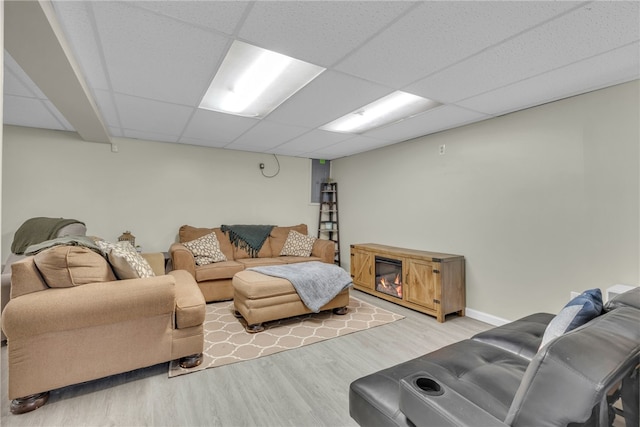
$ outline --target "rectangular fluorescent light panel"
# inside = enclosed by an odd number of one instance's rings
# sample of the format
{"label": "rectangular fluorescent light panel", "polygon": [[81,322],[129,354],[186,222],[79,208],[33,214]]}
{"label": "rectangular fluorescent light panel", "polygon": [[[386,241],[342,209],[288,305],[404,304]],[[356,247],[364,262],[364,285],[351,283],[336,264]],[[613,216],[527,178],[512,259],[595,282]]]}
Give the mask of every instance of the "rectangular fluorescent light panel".
{"label": "rectangular fluorescent light panel", "polygon": [[326,69],[321,67],[274,52],[238,41],[234,41],[203,99],[199,107],[205,109],[236,115],[261,118],[267,115],[295,93],[306,85]]}
{"label": "rectangular fluorescent light panel", "polygon": [[411,94],[406,92],[396,91],[325,125],[319,128],[327,131],[360,134],[372,129],[403,120],[414,116],[440,105],[438,102]]}

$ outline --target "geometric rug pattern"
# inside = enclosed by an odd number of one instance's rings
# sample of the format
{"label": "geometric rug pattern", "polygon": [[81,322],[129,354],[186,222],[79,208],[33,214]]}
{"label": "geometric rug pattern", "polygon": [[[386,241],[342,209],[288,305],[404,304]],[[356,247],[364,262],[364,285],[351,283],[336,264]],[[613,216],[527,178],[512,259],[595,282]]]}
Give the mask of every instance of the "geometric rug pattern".
{"label": "geometric rug pattern", "polygon": [[196,368],[188,369],[181,368],[176,360],[171,362],[169,368],[169,378],[212,368],[262,357],[375,327],[402,319],[404,316],[382,309],[351,296],[346,315],[336,315],[330,310],[319,313],[312,313],[285,319],[264,323],[265,331],[253,334],[246,332],[243,319],[237,319],[233,314],[233,301],[229,301],[207,304],[204,327],[205,331],[204,356],[202,364]]}

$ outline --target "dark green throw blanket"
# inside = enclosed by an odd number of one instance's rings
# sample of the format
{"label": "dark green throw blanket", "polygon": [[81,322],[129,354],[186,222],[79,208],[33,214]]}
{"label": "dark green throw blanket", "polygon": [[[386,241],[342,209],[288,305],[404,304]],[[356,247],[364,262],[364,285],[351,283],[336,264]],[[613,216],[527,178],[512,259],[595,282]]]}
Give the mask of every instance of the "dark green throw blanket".
{"label": "dark green throw blanket", "polygon": [[246,250],[250,257],[255,258],[272,230],[276,226],[270,225],[221,225],[221,231],[228,234],[231,243],[237,248]]}
{"label": "dark green throw blanket", "polygon": [[26,249],[31,245],[39,243],[56,238],[59,230],[68,225],[78,223],[85,224],[80,221],[73,219],[39,217],[35,217],[24,222],[18,229],[14,235],[14,239],[11,248],[11,252],[15,254],[23,254]]}

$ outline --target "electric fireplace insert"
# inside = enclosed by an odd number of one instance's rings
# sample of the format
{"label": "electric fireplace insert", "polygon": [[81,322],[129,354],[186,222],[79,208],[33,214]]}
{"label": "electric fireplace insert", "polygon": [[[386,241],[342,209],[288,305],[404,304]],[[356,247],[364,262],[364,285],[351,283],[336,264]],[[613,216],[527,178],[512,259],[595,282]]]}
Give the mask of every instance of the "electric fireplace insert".
{"label": "electric fireplace insert", "polygon": [[376,290],[397,298],[402,298],[403,293],[402,274],[402,264],[401,260],[394,259],[375,256],[375,278]]}

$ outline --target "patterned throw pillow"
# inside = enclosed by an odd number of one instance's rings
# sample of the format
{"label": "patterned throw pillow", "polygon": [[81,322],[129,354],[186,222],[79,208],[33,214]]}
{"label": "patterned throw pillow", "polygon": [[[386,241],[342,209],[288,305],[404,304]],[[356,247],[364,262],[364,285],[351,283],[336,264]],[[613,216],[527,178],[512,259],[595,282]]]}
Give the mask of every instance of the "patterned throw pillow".
{"label": "patterned throw pillow", "polygon": [[116,275],[120,279],[128,279],[152,277],[155,275],[151,267],[148,263],[136,250],[128,241],[120,241],[116,243],[112,243],[102,240],[97,240],[96,244],[108,259]]}
{"label": "patterned throw pillow", "polygon": [[214,232],[211,233],[191,241],[182,244],[189,249],[193,254],[197,265],[204,265],[227,260],[226,256],[221,251],[219,242]]}
{"label": "patterned throw pillow", "polygon": [[291,230],[288,235],[284,245],[280,253],[280,256],[292,256],[309,257],[312,251],[313,245],[316,240],[316,238],[312,236],[302,234],[294,230]]}

